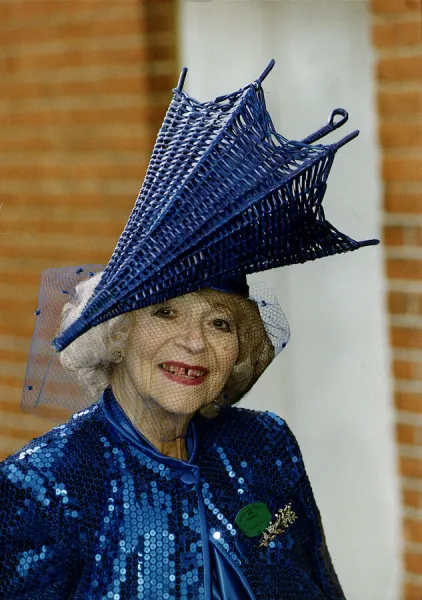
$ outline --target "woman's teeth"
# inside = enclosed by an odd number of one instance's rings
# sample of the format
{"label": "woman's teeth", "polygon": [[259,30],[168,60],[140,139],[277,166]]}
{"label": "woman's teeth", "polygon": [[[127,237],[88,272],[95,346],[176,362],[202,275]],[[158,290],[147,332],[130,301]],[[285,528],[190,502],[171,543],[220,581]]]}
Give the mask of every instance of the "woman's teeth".
{"label": "woman's teeth", "polygon": [[190,378],[195,378],[200,377],[206,374],[206,371],[201,370],[197,369],[193,369],[182,367],[166,363],[159,365],[165,370],[170,372],[175,375],[179,377]]}

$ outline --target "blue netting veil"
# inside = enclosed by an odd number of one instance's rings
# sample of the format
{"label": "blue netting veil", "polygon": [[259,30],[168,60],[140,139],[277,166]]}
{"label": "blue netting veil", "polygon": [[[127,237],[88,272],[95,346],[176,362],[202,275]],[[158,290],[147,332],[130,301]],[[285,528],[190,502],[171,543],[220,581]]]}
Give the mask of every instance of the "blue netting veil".
{"label": "blue netting veil", "polygon": [[83,267],[67,267],[47,270],[42,273],[39,293],[38,304],[34,312],[35,320],[34,330],[28,359],[21,405],[21,410],[56,420],[61,420],[78,411],[89,406],[93,402],[93,398],[87,392],[74,372],[63,367],[59,356],[52,343],[53,339],[60,331],[63,310],[66,304],[76,298],[76,287],[83,282],[98,279],[98,274],[103,271],[105,265],[87,265]]}
{"label": "blue netting veil", "polygon": [[[124,354],[127,327],[124,322],[124,315],[117,316],[100,326],[104,330],[100,335],[98,326],[85,333],[61,353],[57,352],[52,343],[53,339],[66,324],[75,320],[89,301],[104,272],[105,265],[84,265],[86,266],[49,269],[42,273],[38,305],[34,312],[35,326],[28,360],[21,406],[22,410],[55,420],[61,420],[88,407],[110,383],[111,370],[122,357],[116,356],[114,346],[97,351],[103,343],[104,335],[117,337],[117,329],[122,339],[118,349]],[[290,336],[290,328],[286,317],[275,295],[269,287],[262,283],[257,283],[249,287],[245,280],[225,280],[214,288],[220,302],[236,297],[241,302],[247,298],[256,305],[266,334],[271,344],[270,356],[264,360],[263,368],[257,374],[257,378],[275,356],[285,348]],[[244,339],[246,345],[254,341],[247,322],[243,316]],[[225,398],[230,405],[236,398]],[[149,337],[154,336],[155,330],[151,328]],[[143,347],[138,345],[140,355]]]}

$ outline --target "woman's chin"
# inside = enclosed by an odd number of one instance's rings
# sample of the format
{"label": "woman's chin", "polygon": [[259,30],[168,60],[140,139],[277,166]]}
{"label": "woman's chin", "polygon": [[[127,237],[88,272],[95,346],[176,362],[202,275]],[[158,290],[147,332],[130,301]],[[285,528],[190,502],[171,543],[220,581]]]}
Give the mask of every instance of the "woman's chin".
{"label": "woman's chin", "polygon": [[195,403],[191,402],[188,403],[184,402],[157,401],[157,403],[163,410],[176,416],[187,416],[195,414],[196,412],[204,406],[204,403],[200,402]]}
{"label": "woman's chin", "polygon": [[154,400],[155,404],[165,411],[172,414],[182,416],[187,416],[195,414],[197,411],[211,403],[208,397],[204,397],[203,395],[185,393],[178,396],[177,395],[159,394],[155,395]]}

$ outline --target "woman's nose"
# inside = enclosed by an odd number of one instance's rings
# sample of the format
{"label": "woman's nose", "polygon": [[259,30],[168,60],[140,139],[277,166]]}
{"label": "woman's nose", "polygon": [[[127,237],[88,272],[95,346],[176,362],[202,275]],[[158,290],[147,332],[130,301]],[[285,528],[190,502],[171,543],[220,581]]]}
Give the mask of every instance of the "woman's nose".
{"label": "woman's nose", "polygon": [[203,351],[206,345],[204,333],[202,329],[201,325],[187,324],[185,329],[178,338],[177,342],[184,347],[190,352],[195,354]]}

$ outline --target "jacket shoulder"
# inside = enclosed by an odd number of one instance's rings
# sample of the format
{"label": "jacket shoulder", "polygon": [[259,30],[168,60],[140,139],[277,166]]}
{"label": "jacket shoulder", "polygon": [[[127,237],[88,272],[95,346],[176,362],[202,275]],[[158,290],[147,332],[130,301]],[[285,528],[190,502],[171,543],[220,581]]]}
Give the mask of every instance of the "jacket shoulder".
{"label": "jacket shoulder", "polygon": [[100,426],[97,417],[101,411],[98,403],[97,403],[84,410],[74,415],[65,423],[55,427],[46,433],[32,440],[18,451],[8,457],[0,463],[0,472],[8,472],[16,470],[12,467],[18,467],[25,470],[29,468],[37,468],[43,471],[57,467],[67,453],[69,446],[77,447],[81,447],[81,442],[88,431]]}
{"label": "jacket shoulder", "polygon": [[261,473],[262,477],[288,477],[291,482],[296,482],[306,473],[301,452],[296,438],[285,420],[274,413],[265,411],[259,411],[235,407],[231,407],[221,411],[215,422],[207,426],[204,432],[203,443],[203,448],[226,448],[233,456],[238,454],[240,460],[250,460]]}
{"label": "jacket shoulder", "polygon": [[99,446],[95,441],[107,431],[103,422],[104,418],[100,405],[95,404],[87,409],[74,415],[65,424],[57,426],[45,434],[33,440],[19,451],[5,459],[0,465],[0,523],[9,522],[13,513],[23,529],[32,521],[36,524],[41,516],[45,525],[55,515],[64,514],[66,518],[71,517],[81,504],[81,499],[78,494],[78,490],[86,490],[86,481],[92,476],[96,468],[104,470],[103,466],[106,459],[101,456]]}
{"label": "jacket shoulder", "polygon": [[237,430],[243,435],[253,431],[255,435],[268,439],[274,437],[279,441],[280,438],[295,438],[287,423],[283,418],[272,412],[268,411],[260,411],[236,407],[231,407],[223,410],[219,418],[222,427],[230,428],[233,432]]}
{"label": "jacket shoulder", "polygon": [[302,459],[298,443],[286,420],[272,412],[266,411],[259,411],[236,407],[230,407],[222,410],[220,414],[216,419],[208,420],[205,426],[206,435],[215,439],[220,438],[229,438],[236,443],[251,440],[263,450],[278,452],[287,450],[294,457],[296,462]]}

